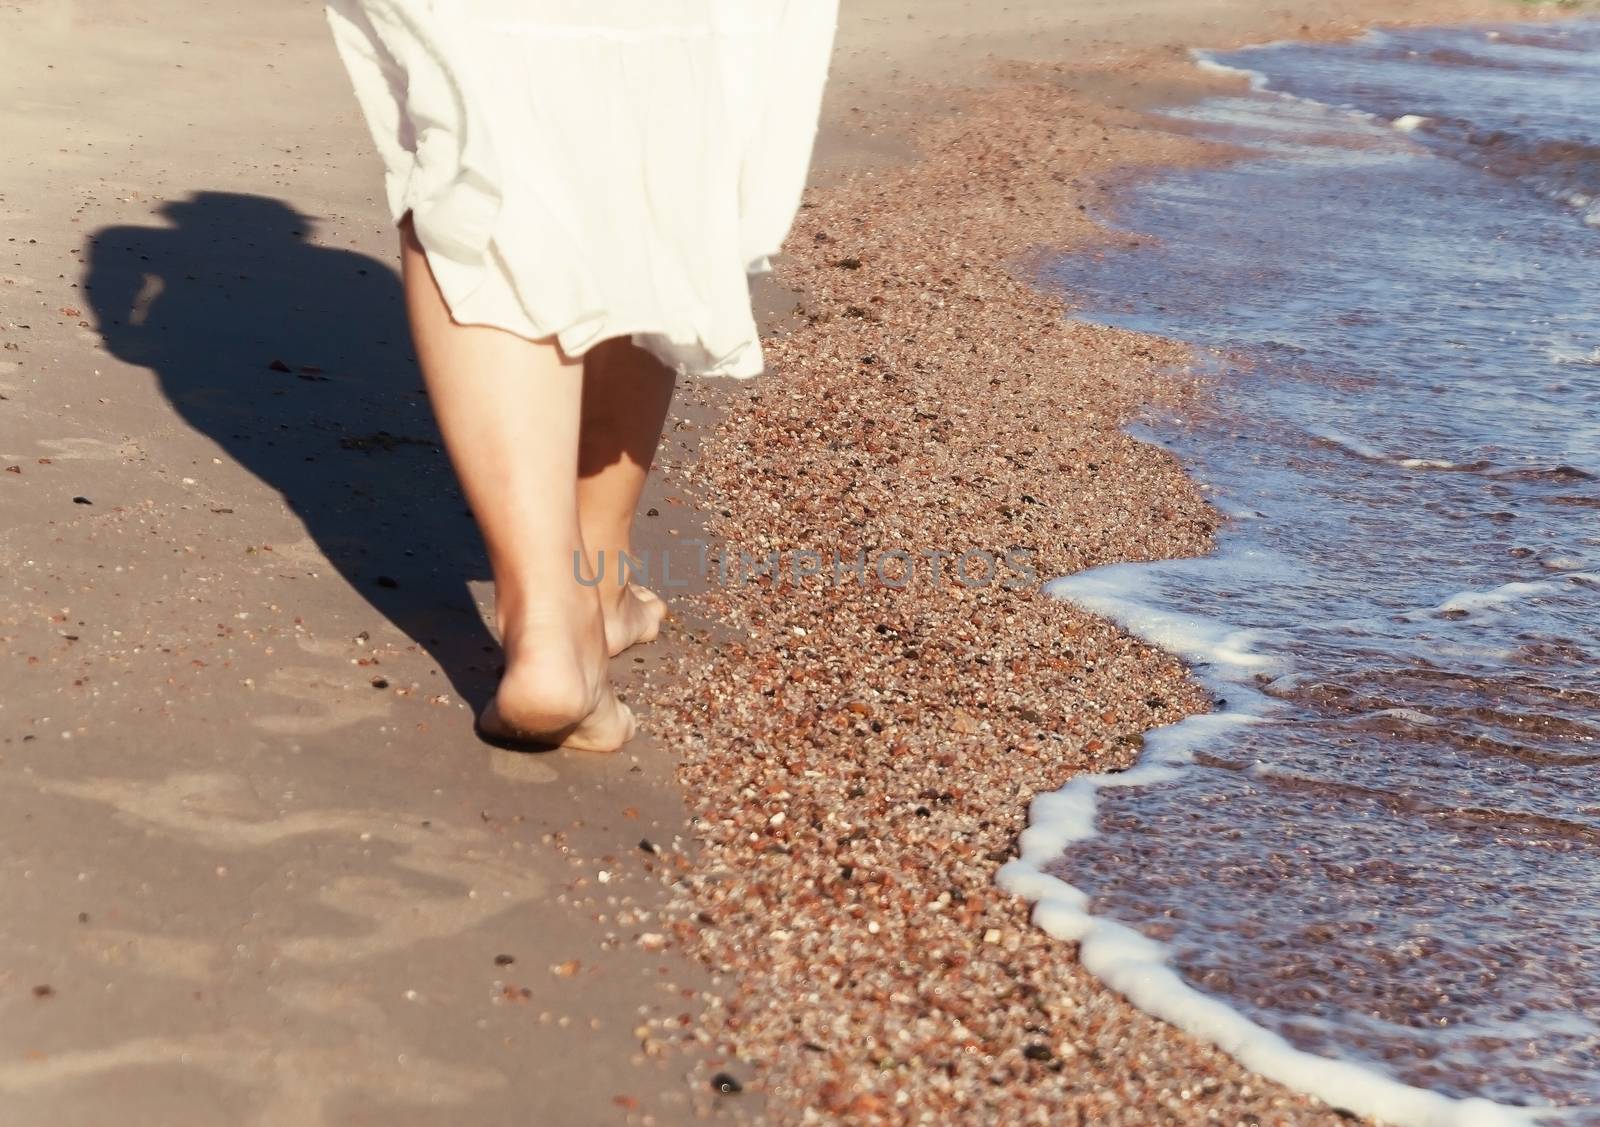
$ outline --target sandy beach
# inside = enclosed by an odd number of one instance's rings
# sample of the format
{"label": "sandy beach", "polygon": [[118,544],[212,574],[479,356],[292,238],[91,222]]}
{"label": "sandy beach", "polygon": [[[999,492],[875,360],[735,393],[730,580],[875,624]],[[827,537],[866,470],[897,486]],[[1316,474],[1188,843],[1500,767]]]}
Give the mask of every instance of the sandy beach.
{"label": "sandy beach", "polygon": [[[1133,761],[1143,731],[1209,705],[1174,660],[1024,584],[827,582],[823,575],[732,584],[691,576],[661,644],[617,659],[616,674],[648,733],[617,757],[515,756],[476,743],[470,721],[495,681],[486,566],[437,441],[406,339],[377,165],[316,6],[53,1],[0,10],[0,136],[14,157],[0,191],[0,512],[0,774],[5,876],[0,896],[0,1120],[20,1124],[674,1123],[705,1117],[782,1122],[1337,1123],[1350,1117],[1264,1081],[1101,988],[994,883],[1037,792]],[[1149,109],[1231,87],[1191,66],[1188,47],[1348,35],[1373,22],[1532,18],[1545,9],[1475,1],[1259,6],[1236,0],[1128,3],[846,2],[811,191],[775,277],[756,286],[770,336],[765,378],[684,386],[640,522],[643,553],[690,561],[694,537],[744,553],[988,553],[1025,549],[1039,579],[1105,563],[1205,552],[1218,518],[1174,461],[1121,429],[1142,404],[1204,393],[1160,372],[1184,358],[1177,344],[1066,320],[1067,306],[1028,284],[1041,249],[1095,248],[1115,190],[1146,170],[1229,155],[1152,123]]]}

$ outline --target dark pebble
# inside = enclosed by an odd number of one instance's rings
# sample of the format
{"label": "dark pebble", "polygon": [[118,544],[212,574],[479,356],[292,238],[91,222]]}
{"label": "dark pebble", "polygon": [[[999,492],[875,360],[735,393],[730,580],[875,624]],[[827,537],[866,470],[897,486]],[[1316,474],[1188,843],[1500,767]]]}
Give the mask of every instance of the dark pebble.
{"label": "dark pebble", "polygon": [[638,844],[638,848],[646,853],[655,854],[659,852],[658,847],[653,843],[647,839],[642,838]]}
{"label": "dark pebble", "polygon": [[743,1089],[741,1083],[734,1077],[727,1073],[718,1073],[712,1078],[711,1083],[714,1090],[722,1094],[739,1094]]}
{"label": "dark pebble", "polygon": [[280,359],[275,359],[268,363],[269,370],[287,373],[292,371],[289,365]]}
{"label": "dark pebble", "polygon": [[494,964],[501,967],[512,965],[515,961],[514,955],[506,954],[497,954],[494,958]]}
{"label": "dark pebble", "polygon": [[372,688],[380,690],[388,688],[390,684],[386,678],[380,677],[374,677],[371,682]]}
{"label": "dark pebble", "polygon": [[55,992],[54,988],[47,984],[41,984],[33,987],[32,992],[36,998],[48,998],[54,996]]}
{"label": "dark pebble", "polygon": [[1041,1062],[1053,1059],[1054,1054],[1048,1046],[1042,1043],[1032,1043],[1024,1048],[1023,1054],[1028,1060]]}
{"label": "dark pebble", "polygon": [[90,499],[84,496],[76,496],[72,499],[73,503],[83,505],[92,505],[93,503]]}

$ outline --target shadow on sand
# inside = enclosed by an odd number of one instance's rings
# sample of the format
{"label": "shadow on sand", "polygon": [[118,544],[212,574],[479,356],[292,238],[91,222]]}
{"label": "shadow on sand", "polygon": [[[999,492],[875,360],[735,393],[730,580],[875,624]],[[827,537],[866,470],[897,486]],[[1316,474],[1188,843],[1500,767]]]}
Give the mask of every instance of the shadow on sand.
{"label": "shadow on sand", "polygon": [[[171,226],[121,226],[99,230],[90,239],[87,289],[99,332],[116,357],[150,369],[182,418],[277,492],[342,576],[399,629],[426,648],[463,698],[478,708],[491,696],[499,664],[498,648],[482,624],[464,580],[489,574],[480,541],[443,453],[411,350],[398,276],[389,264],[350,251],[314,246],[305,240],[314,222],[280,200],[244,194],[202,192],[159,209]],[[241,517],[218,513],[214,520],[235,522],[241,542],[250,537]]]}

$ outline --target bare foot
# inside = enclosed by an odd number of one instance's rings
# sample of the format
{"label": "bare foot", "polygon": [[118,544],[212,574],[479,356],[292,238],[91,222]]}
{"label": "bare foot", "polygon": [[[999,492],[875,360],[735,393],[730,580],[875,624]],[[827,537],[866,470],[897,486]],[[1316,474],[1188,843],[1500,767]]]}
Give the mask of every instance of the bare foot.
{"label": "bare foot", "polygon": [[570,615],[556,613],[502,630],[508,663],[495,697],[478,719],[478,733],[488,741],[510,745],[556,747],[603,752],[616,751],[634,735],[637,726],[631,711],[616,695],[608,681],[604,637],[596,607],[574,623]]}
{"label": "bare foot", "polygon": [[667,613],[666,604],[658,595],[646,588],[630,582],[625,585],[617,596],[609,599],[605,597],[608,592],[602,594],[605,636],[609,655],[615,656],[634,645],[651,641],[657,637]]}

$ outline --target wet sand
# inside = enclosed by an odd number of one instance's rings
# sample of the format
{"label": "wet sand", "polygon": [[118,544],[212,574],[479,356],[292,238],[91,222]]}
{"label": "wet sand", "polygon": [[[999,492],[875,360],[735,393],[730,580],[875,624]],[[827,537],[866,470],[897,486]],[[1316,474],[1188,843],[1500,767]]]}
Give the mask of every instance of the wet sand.
{"label": "wet sand", "polygon": [[[314,4],[280,8],[167,0],[139,7],[65,1],[0,12],[0,137],[14,156],[0,195],[0,504],[5,515],[0,603],[0,742],[5,876],[0,888],[0,1106],[8,1123],[505,1123],[734,1118],[966,1121],[1334,1120],[1100,991],[992,885],[1035,791],[1133,758],[1140,731],[1204,704],[1171,661],[1037,594],[966,588],[689,590],[666,643],[617,664],[652,733],[620,757],[509,757],[474,742],[469,717],[494,680],[482,557],[447,472],[408,356],[376,164]],[[702,529],[734,545],[1036,548],[1042,576],[1109,561],[1204,550],[1214,518],[1172,462],[1119,430],[1142,400],[1183,390],[1153,377],[1172,345],[1062,322],[1062,306],[1026,286],[1028,252],[1102,238],[1085,214],[1129,168],[1215,156],[1147,126],[1139,107],[1202,91],[1180,47],[1344,31],[1387,12],[1363,2],[1260,14],[1244,3],[985,6],[872,2],[847,8],[813,191],[777,281],[760,289],[773,331],[768,379],[687,387],[642,519],[644,547],[657,553]],[[1435,3],[1408,7],[1408,20],[1506,15],[1506,6]],[[739,1079],[742,1094],[713,1091],[719,1072]]]}

